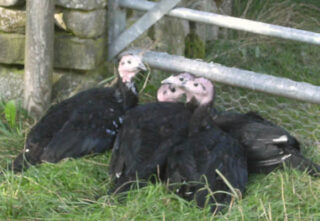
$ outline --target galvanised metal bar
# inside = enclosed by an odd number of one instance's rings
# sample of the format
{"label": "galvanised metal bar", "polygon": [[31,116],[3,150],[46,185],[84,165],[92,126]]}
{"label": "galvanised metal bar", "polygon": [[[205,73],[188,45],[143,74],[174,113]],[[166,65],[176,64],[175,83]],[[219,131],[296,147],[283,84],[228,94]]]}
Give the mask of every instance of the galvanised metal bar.
{"label": "galvanised metal bar", "polygon": [[[293,40],[315,44],[320,45],[320,33],[311,32],[297,29],[264,23],[250,20],[223,15],[207,12],[185,8],[177,8],[170,11],[167,15],[192,21],[215,25],[228,28],[260,34],[270,36]],[[120,6],[133,9],[140,10],[150,10],[156,3],[151,2],[142,0],[120,0]]]}
{"label": "galvanised metal bar", "polygon": [[216,82],[220,82],[226,84],[251,89],[251,90],[263,92],[271,94],[296,99],[302,101],[320,104],[320,86],[316,86],[305,82],[298,82],[285,78],[277,77],[236,68],[232,68],[213,63],[208,63],[203,61],[188,59],[181,56],[170,55],[166,53],[161,52],[145,51],[141,49],[131,49],[132,53],[136,53],[142,55],[143,61],[151,67],[154,68],[172,72],[189,72],[198,76],[202,76],[210,79]]}
{"label": "galvanised metal bar", "polygon": [[108,3],[108,28],[109,26],[108,33],[108,44],[111,44],[124,29],[125,31],[126,25],[126,13],[125,9],[121,9],[119,6],[119,0],[109,0]]}
{"label": "galvanised metal bar", "polygon": [[160,19],[175,6],[182,0],[162,0],[159,2],[154,4],[154,6],[134,24],[119,36],[110,44],[109,45],[109,59],[111,59],[125,48],[132,42],[136,39],[144,32]]}

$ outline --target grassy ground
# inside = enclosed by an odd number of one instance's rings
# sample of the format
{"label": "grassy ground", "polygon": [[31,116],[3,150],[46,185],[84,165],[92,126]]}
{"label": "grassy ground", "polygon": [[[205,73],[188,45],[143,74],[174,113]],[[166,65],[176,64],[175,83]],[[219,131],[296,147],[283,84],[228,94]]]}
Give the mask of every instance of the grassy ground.
{"label": "grassy ground", "polygon": [[[6,170],[8,164],[23,147],[24,136],[33,123],[19,107],[13,124],[5,115],[5,104],[0,103],[0,167],[3,173],[0,177],[0,220],[190,220],[320,220],[320,179],[310,177],[304,173],[290,169],[278,170],[268,175],[251,175],[246,193],[240,200],[235,200],[225,214],[212,214],[207,207],[199,210],[193,202],[186,202],[166,190],[165,185],[160,183],[130,192],[126,200],[107,194],[110,182],[107,172],[108,168],[109,153],[98,156],[90,156],[80,159],[68,159],[56,164],[46,164],[32,168],[21,174],[14,174]],[[242,32],[230,32],[230,38],[213,42],[207,48],[206,60],[250,70],[276,75],[320,85],[319,71],[320,55],[320,47],[316,46],[254,35]],[[217,103],[218,108],[235,109],[240,111],[257,110],[266,117],[285,127],[302,142],[304,154],[320,163],[320,106],[262,94],[217,84]],[[316,0],[305,1],[299,0],[289,0],[245,1],[235,0],[235,15],[262,21],[320,32],[320,2]],[[147,84],[142,93],[142,101],[153,101],[160,77],[151,75]],[[141,77],[139,87],[143,87],[145,77]]]}

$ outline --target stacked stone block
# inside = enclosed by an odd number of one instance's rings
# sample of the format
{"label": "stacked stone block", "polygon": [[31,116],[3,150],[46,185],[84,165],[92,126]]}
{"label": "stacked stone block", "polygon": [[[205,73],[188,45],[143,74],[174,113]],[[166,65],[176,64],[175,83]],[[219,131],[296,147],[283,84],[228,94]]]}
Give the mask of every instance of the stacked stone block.
{"label": "stacked stone block", "polygon": [[[101,66],[107,58],[107,0],[56,0],[55,26],[54,53],[54,64],[55,72],[54,79],[56,84],[54,84],[54,92],[56,86],[59,87],[62,82],[65,87],[73,87],[80,91],[83,87],[78,84],[83,84],[87,87],[88,76],[79,75],[79,71],[94,73],[101,71]],[[23,74],[9,65],[24,65],[25,48],[26,4],[26,0],[0,0],[0,77],[2,82],[0,85],[0,99],[11,99],[22,98],[23,88]],[[96,75],[92,75],[92,79],[102,79]],[[77,80],[66,84],[69,78]],[[90,86],[94,85],[90,79]],[[60,96],[53,93],[54,97]],[[8,88],[7,85],[15,85]]]}
{"label": "stacked stone block", "polygon": [[[62,30],[56,31],[55,40],[55,47],[54,68],[60,68],[83,70],[92,70],[99,66],[106,57],[106,53],[107,11],[106,6],[108,0],[56,0],[57,9],[55,17],[57,26]],[[0,63],[9,64],[23,64],[24,53],[25,27],[26,16],[25,7],[25,1],[19,0],[0,0]]]}

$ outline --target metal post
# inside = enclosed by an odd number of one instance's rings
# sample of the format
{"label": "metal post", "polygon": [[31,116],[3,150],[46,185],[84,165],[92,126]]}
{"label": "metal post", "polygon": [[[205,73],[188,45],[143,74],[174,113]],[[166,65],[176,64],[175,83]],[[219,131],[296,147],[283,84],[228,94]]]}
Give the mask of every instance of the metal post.
{"label": "metal post", "polygon": [[285,78],[277,77],[236,68],[232,68],[213,63],[209,63],[202,61],[189,59],[179,56],[170,55],[166,53],[140,50],[141,49],[132,50],[133,53],[142,54],[143,56],[143,61],[151,67],[167,71],[178,72],[189,72],[199,76],[205,77],[217,82],[240,87],[247,88],[252,90],[295,99],[302,101],[320,104],[320,86],[316,86],[305,82],[298,82]]}
{"label": "metal post", "polygon": [[27,11],[25,57],[24,95],[24,106],[32,116],[38,119],[48,107],[50,103],[51,95],[52,71],[53,63],[54,20],[54,8],[55,0],[27,0]]}
{"label": "metal post", "polygon": [[144,15],[134,24],[128,29],[125,31],[119,36],[111,43],[109,45],[109,59],[111,59],[115,56],[125,48],[132,42],[136,39],[145,31],[149,28],[160,19],[169,11],[181,1],[182,0],[163,0],[153,5],[155,6],[151,9]]}
{"label": "metal post", "polygon": [[125,9],[121,9],[119,6],[119,0],[109,0],[108,3],[108,40],[109,48],[112,43],[114,43],[115,39],[125,30],[126,26],[126,13]]}

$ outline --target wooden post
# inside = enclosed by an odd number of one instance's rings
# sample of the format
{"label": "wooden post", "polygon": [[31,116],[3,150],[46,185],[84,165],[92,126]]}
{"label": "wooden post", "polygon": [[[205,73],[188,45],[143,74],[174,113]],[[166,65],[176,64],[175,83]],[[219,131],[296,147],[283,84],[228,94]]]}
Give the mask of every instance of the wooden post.
{"label": "wooden post", "polygon": [[27,0],[27,15],[26,28],[25,63],[24,90],[24,107],[28,110],[29,114],[37,119],[39,119],[49,106],[51,97],[52,72],[53,66],[53,56],[54,34],[54,8],[55,0]]}

